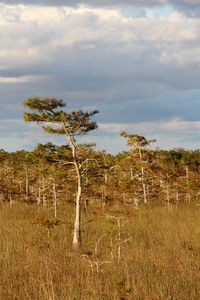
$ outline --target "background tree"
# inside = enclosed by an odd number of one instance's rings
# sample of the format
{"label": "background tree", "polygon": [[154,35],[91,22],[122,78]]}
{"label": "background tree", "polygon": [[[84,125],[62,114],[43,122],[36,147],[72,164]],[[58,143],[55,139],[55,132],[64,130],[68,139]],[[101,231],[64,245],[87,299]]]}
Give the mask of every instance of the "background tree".
{"label": "background tree", "polygon": [[49,98],[42,99],[38,98],[30,98],[22,104],[33,112],[32,113],[24,112],[24,120],[27,122],[35,122],[44,124],[48,125],[42,126],[44,131],[48,133],[62,135],[68,138],[72,149],[73,162],[76,172],[78,185],[77,189],[76,204],[76,215],[75,220],[74,231],[73,246],[75,247],[81,244],[80,224],[81,212],[81,195],[82,191],[81,172],[78,160],[76,154],[76,143],[75,136],[85,135],[88,132],[97,128],[96,122],[91,122],[91,117],[97,113],[98,113],[97,109],[91,112],[83,112],[82,110],[74,111],[67,113],[62,110],[57,110],[60,108],[66,107],[66,104],[61,100],[53,98],[49,99]]}
{"label": "background tree", "polygon": [[144,166],[146,165],[143,159],[142,150],[143,149],[147,150],[146,149],[152,142],[156,142],[156,140],[155,139],[149,140],[145,140],[147,139],[143,136],[140,136],[136,134],[132,135],[133,134],[127,134],[126,132],[122,132],[119,136],[123,136],[128,139],[127,141],[127,145],[130,146],[134,146],[134,149],[132,150],[138,150],[139,157],[141,168],[141,177],[143,189],[144,203],[148,202],[147,201],[146,185],[145,180]]}

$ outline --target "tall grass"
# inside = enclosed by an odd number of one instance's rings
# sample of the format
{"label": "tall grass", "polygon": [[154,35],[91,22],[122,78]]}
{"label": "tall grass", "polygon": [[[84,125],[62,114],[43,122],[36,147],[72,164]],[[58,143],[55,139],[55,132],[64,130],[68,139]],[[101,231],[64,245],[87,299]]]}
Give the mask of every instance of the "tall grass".
{"label": "tall grass", "polygon": [[[32,299],[59,300],[70,299],[74,300],[87,299],[200,299],[200,208],[193,205],[183,204],[169,212],[167,207],[147,205],[136,210],[131,206],[124,206],[116,209],[107,206],[103,211],[97,206],[91,206],[82,213],[82,248],[76,252],[71,248],[73,229],[73,220],[74,212],[73,207],[67,206],[60,209],[58,214],[60,221],[55,223],[52,211],[44,210],[38,214],[37,207],[33,206],[1,206],[0,211],[1,226],[0,231],[0,299]],[[119,228],[115,217],[120,217],[123,225],[120,230],[120,241],[119,238]],[[118,258],[119,245],[121,252]]]}

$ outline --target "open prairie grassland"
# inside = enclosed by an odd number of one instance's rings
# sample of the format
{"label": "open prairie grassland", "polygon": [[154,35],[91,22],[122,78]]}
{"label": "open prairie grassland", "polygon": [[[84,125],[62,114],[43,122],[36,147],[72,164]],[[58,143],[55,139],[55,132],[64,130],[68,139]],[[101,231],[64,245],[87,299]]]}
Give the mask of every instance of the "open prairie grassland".
{"label": "open prairie grassland", "polygon": [[53,218],[53,211],[45,209],[38,212],[37,205],[14,205],[10,207],[4,204],[0,208],[0,299],[62,300],[67,299],[77,300],[92,299],[200,299],[200,208],[194,204],[185,203],[178,206],[173,206],[171,212],[165,205],[143,205],[137,210],[131,205],[107,207],[102,208],[94,205],[82,210],[82,248],[75,250],[71,248],[73,232],[74,206],[68,205],[59,208],[57,221]]}

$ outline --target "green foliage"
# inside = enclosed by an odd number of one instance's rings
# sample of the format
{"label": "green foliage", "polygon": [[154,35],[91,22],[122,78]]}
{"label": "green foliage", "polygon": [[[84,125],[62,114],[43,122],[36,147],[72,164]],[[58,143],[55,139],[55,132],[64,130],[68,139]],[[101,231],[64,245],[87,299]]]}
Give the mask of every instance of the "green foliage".
{"label": "green foliage", "polygon": [[50,99],[46,98],[45,99],[35,98],[30,98],[22,104],[33,112],[32,113],[24,112],[24,121],[29,122],[45,123],[54,125],[60,127],[55,129],[54,127],[47,125],[43,126],[44,131],[51,134],[67,135],[70,134],[71,136],[82,135],[86,134],[88,132],[97,128],[96,122],[91,122],[90,120],[92,116],[99,112],[95,110],[91,112],[83,112],[82,110],[74,111],[67,113],[64,111],[59,111],[56,109],[66,107],[66,105],[63,100],[59,100],[54,98]]}
{"label": "green foliage", "polygon": [[124,131],[122,132],[121,132],[120,136],[123,136],[128,139],[127,144],[129,146],[133,146],[137,148],[138,147],[144,147],[149,145],[150,143],[155,142],[156,142],[156,139],[149,140],[145,140],[147,139],[143,136],[140,136],[136,134],[132,135],[133,134],[128,134]]}
{"label": "green foliage", "polygon": [[114,236],[112,237],[116,236],[117,230],[115,225],[116,225],[114,220],[110,219],[111,218],[106,218],[105,221],[105,226],[103,234],[104,232],[104,234]]}

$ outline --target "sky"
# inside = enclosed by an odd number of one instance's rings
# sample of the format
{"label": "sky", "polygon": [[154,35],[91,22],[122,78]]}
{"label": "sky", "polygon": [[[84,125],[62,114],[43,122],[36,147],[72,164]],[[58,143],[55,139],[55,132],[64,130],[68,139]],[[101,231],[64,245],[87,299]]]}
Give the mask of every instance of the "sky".
{"label": "sky", "polygon": [[96,143],[96,150],[104,149],[113,154],[128,150],[125,137],[119,137],[122,131],[132,134],[138,134],[158,141],[151,146],[163,149],[184,148],[189,150],[200,149],[200,0],[86,0],[0,0],[0,149],[10,152],[24,149],[30,151],[36,148],[37,143],[51,142],[58,145],[66,144],[66,138],[45,133],[40,125],[23,122],[23,112],[27,111],[23,106],[23,102],[32,97],[61,99],[67,104],[66,111],[81,110],[86,111],[99,110],[99,114],[93,117],[99,128],[83,137],[77,138],[77,143]]}

